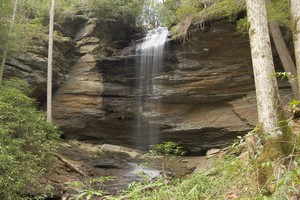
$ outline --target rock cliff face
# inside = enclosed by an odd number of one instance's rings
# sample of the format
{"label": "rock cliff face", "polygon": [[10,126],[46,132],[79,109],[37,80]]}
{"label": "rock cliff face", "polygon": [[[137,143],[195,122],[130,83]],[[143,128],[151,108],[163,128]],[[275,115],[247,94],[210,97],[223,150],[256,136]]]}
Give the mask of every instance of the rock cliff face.
{"label": "rock cliff face", "polygon": [[[19,54],[13,59],[8,60],[6,63],[4,73],[4,78],[16,77],[27,80],[34,90],[33,97],[37,98],[39,101],[43,101],[46,95],[47,73],[47,55],[48,57],[47,42],[42,40],[27,50],[27,52]],[[73,63],[77,56],[73,50],[74,46],[74,42],[67,38],[63,38],[63,40],[55,41],[54,45],[53,72],[53,87],[54,89],[58,88],[65,79],[66,75],[72,67]]]}
{"label": "rock cliff face", "polygon": [[[193,152],[199,152],[211,148],[225,145],[237,136],[243,134],[252,129],[256,121],[256,109],[250,52],[247,39],[242,38],[236,34],[234,25],[224,20],[213,23],[209,30],[196,32],[190,42],[186,44],[169,41],[165,53],[165,66],[163,72],[155,76],[154,92],[149,101],[143,103],[143,109],[139,108],[136,103],[138,96],[136,69],[139,57],[135,52],[134,40],[138,31],[128,25],[112,21],[101,22],[96,19],[89,19],[81,16],[77,16],[56,27],[66,39],[55,43],[55,65],[54,78],[55,90],[53,102],[53,113],[54,121],[64,132],[66,138],[74,138],[86,140],[97,140],[102,143],[120,144],[147,150],[149,143],[144,141],[152,137],[158,137],[162,141],[177,141]],[[20,55],[15,59],[8,62],[6,68],[6,77],[14,75],[27,79],[31,84],[36,86],[35,96],[41,100],[45,97],[46,85],[46,43],[41,43],[24,55]],[[136,134],[136,121],[138,115],[146,128],[141,137]],[[146,132],[147,126],[154,126],[160,129],[160,134],[156,134]],[[107,56],[111,58],[102,60]]]}
{"label": "rock cliff face", "polygon": [[[93,51],[100,38],[82,37],[82,40],[90,42],[81,46],[84,50],[83,54],[76,63],[69,74],[69,79],[56,93],[54,97],[54,112],[55,121],[65,132],[66,138],[95,139],[101,142],[126,145],[142,149],[148,148],[149,143],[145,142],[153,137],[158,137],[162,141],[177,141],[193,152],[197,152],[226,144],[237,136],[244,134],[252,128],[256,121],[256,109],[254,97],[254,85],[252,77],[251,60],[248,42],[235,33],[235,26],[225,21],[220,21],[213,24],[208,32],[197,32],[189,44],[180,44],[170,40],[165,55],[165,65],[164,72],[155,77],[155,90],[149,102],[143,102],[143,109],[137,107],[138,89],[136,83],[140,80],[136,75],[136,68],[139,58],[135,53],[134,45],[119,52],[113,57],[97,62],[97,52]],[[140,137],[136,133],[136,120],[138,115],[141,116],[145,129]],[[157,127],[162,131],[157,135],[146,131],[149,126]],[[80,31],[83,36],[88,35],[84,31]]]}
{"label": "rock cliff face", "polygon": [[[197,32],[189,44],[180,44],[171,41],[168,45],[168,49],[165,53],[165,68],[163,73],[156,76],[153,95],[150,101],[144,103],[143,109],[136,107],[137,92],[136,83],[140,77],[135,77],[135,66],[138,60],[137,56],[128,54],[98,63],[98,70],[103,76],[103,93],[102,105],[106,113],[98,128],[86,129],[85,135],[101,138],[123,143],[134,144],[141,149],[148,143],[142,140],[154,137],[159,137],[161,141],[177,141],[193,152],[199,152],[213,147],[225,145],[238,135],[242,135],[251,130],[256,122],[256,109],[251,64],[251,57],[247,40],[236,34],[234,26],[226,21],[221,21],[213,24],[208,32]],[[134,133],[135,119],[136,115],[141,115],[144,123],[149,126],[157,126],[161,131],[159,135],[147,134],[147,125],[144,125],[145,129],[143,136],[139,137]],[[136,140],[142,137],[141,141]]]}
{"label": "rock cliff face", "polygon": [[[62,24],[55,24],[55,30],[60,32],[62,37],[54,40],[53,83],[54,92],[62,83],[69,79],[69,72],[82,56],[88,53],[93,53],[96,57],[98,59],[111,55],[116,49],[121,48],[132,40],[131,36],[137,33],[137,29],[128,24],[112,20],[100,21],[95,18],[90,19],[82,15],[76,15],[71,18],[67,18]],[[45,99],[46,95],[48,42],[41,38],[33,38],[33,45],[26,49],[26,52],[17,54],[14,58],[7,61],[5,67],[4,78],[16,77],[27,80],[34,90],[33,96],[41,102]]]}

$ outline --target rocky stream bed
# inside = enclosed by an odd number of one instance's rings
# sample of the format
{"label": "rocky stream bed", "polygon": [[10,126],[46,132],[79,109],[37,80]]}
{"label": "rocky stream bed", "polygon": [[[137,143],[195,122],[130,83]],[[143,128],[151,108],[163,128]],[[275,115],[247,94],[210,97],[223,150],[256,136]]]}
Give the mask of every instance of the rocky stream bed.
{"label": "rocky stream bed", "polygon": [[49,183],[54,187],[53,199],[60,199],[64,196],[71,199],[78,195],[81,190],[86,189],[85,187],[75,187],[72,183],[77,182],[86,183],[87,180],[99,179],[109,177],[113,179],[105,181],[101,184],[94,185],[96,190],[97,189],[104,191],[106,195],[114,195],[119,194],[122,190],[127,188],[130,183],[135,182],[154,180],[162,176],[167,176],[173,178],[183,178],[197,170],[210,164],[210,160],[207,160],[205,156],[168,157],[159,156],[152,159],[148,159],[145,157],[143,152],[115,145],[103,144],[101,145],[93,143],[93,141],[86,141],[70,140],[62,143],[59,153],[67,163],[73,167],[71,167],[59,159],[56,159],[54,169],[46,176],[50,177]]}

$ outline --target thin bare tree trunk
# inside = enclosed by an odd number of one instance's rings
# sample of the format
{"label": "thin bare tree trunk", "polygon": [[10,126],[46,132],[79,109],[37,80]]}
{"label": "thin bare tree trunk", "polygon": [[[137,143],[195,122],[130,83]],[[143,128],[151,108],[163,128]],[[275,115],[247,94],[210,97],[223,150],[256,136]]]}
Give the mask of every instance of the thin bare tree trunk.
{"label": "thin bare tree trunk", "polygon": [[300,98],[299,97],[299,92],[297,80],[298,79],[292,78],[297,76],[297,71],[294,63],[292,58],[284,41],[282,34],[280,30],[279,24],[275,21],[271,21],[270,23],[269,21],[269,26],[271,34],[282,64],[284,68],[285,72],[292,73],[290,74],[294,76],[292,77],[288,77],[292,90],[296,99]]}
{"label": "thin bare tree trunk", "polygon": [[56,0],[52,0],[52,2],[50,12],[49,34],[49,38],[48,55],[48,63],[47,70],[48,68],[47,77],[47,122],[51,123],[52,121],[52,69],[53,51],[53,38],[54,20],[55,1]]}
{"label": "thin bare tree trunk", "polygon": [[14,5],[13,15],[11,21],[10,27],[8,35],[8,39],[5,45],[3,55],[1,64],[0,69],[0,83],[2,82],[4,69],[7,55],[8,51],[8,45],[11,35],[13,31],[14,25],[17,9],[18,4],[18,0],[15,0]]}
{"label": "thin bare tree trunk", "polygon": [[271,48],[266,10],[266,0],[246,0],[247,7],[247,11],[248,21],[250,25],[249,32],[252,60],[255,82],[258,116],[258,120],[261,127],[262,132],[267,135],[274,139],[282,137],[282,132],[278,129],[281,113],[277,83],[275,76],[274,64],[273,61]]}
{"label": "thin bare tree trunk", "polygon": [[297,72],[298,84],[299,89],[300,87],[300,83],[299,79],[300,75],[300,1],[298,0],[290,0],[292,24],[292,28],[294,44],[294,48],[296,61]]}

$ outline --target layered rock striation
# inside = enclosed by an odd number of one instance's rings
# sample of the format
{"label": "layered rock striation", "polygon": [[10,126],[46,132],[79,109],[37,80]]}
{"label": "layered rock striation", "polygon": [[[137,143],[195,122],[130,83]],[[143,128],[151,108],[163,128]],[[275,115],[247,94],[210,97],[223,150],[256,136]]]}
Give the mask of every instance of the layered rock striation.
{"label": "layered rock striation", "polygon": [[146,148],[143,141],[137,141],[137,136],[134,129],[136,116],[141,115],[144,123],[153,126],[157,126],[161,131],[158,136],[147,132],[147,125],[143,133],[143,138],[159,137],[161,141],[177,141],[193,152],[201,152],[213,147],[226,145],[239,135],[243,135],[253,128],[256,122],[256,106],[251,64],[251,57],[247,39],[243,38],[236,34],[234,25],[225,21],[221,21],[213,23],[207,32],[197,31],[188,44],[180,44],[174,41],[170,41],[165,56],[165,63],[164,72],[154,77],[155,81],[154,90],[150,100],[143,102],[143,108],[135,107],[138,96],[137,82],[140,77],[136,77],[136,66],[139,59],[137,55],[126,52],[121,56],[105,60],[98,65],[98,71],[104,75],[103,106],[107,111],[105,117],[107,121],[102,131],[99,125],[99,130],[93,133],[89,132],[90,136],[97,137],[98,132],[104,139],[106,134],[113,136],[113,142],[126,141],[130,144],[134,144],[140,149]]}
{"label": "layered rock striation", "polygon": [[[135,50],[139,32],[128,24],[110,20],[103,22],[95,18],[89,19],[83,16],[76,16],[55,27],[62,33],[64,40],[55,43],[54,70],[54,82],[53,111],[54,123],[60,127],[64,132],[65,137],[71,139],[96,140],[100,143],[120,144],[140,149],[149,149],[142,140],[153,137],[159,137],[161,141],[175,141],[181,144],[193,152],[200,152],[215,147],[223,146],[227,144],[238,135],[243,135],[252,129],[256,122],[256,110],[254,88],[251,65],[251,58],[248,40],[237,35],[234,25],[225,20],[215,21],[205,32],[200,30],[194,33],[189,42],[185,44],[170,40],[167,44],[167,49],[164,53],[164,71],[154,76],[155,82],[152,95],[143,102],[142,108],[136,105],[139,95],[137,68],[140,59]],[[36,88],[34,96],[42,100],[46,97],[46,79],[47,43],[41,43],[25,54],[20,55],[7,63],[5,77],[16,76],[27,79]],[[137,115],[141,118],[145,128],[142,132],[142,137],[137,137],[136,128]],[[147,131],[147,126],[156,126],[160,131],[157,136]]]}

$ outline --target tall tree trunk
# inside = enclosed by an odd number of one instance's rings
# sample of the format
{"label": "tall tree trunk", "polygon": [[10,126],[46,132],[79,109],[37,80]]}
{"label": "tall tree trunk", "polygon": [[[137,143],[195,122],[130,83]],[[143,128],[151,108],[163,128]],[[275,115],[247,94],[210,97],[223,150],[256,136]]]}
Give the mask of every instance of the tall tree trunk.
{"label": "tall tree trunk", "polygon": [[282,115],[282,110],[280,106],[278,90],[276,79],[274,75],[275,73],[270,41],[266,9],[266,0],[246,0],[248,21],[250,25],[249,32],[253,68],[254,72],[258,115],[258,119],[260,127],[260,130],[263,134],[265,142],[263,151],[257,160],[258,164],[258,180],[261,187],[269,193],[273,193],[275,189],[275,186],[273,181],[278,173],[271,165],[265,166],[261,163],[271,162],[276,163],[278,159],[285,155],[282,144],[283,132],[281,129],[280,123]]}
{"label": "tall tree trunk", "polygon": [[291,12],[292,28],[294,43],[294,47],[296,62],[297,71],[298,85],[300,89],[300,83],[299,79],[300,75],[300,1],[298,0],[290,0]]}
{"label": "tall tree trunk", "polygon": [[4,49],[2,60],[0,68],[0,83],[2,82],[4,69],[5,64],[8,51],[8,45],[11,35],[13,31],[15,19],[17,11],[18,1],[19,0],[15,0],[14,4],[14,8],[12,17],[9,31],[8,36],[7,42],[6,43]]}
{"label": "tall tree trunk", "polygon": [[47,79],[47,120],[50,124],[52,121],[52,69],[53,51],[53,38],[54,20],[55,1],[56,0],[52,0],[52,2],[50,12],[49,34],[48,56],[48,66]]}
{"label": "tall tree trunk", "polygon": [[278,128],[280,119],[281,111],[279,102],[279,98],[276,79],[274,75],[275,73],[274,66],[271,49],[268,26],[266,10],[266,4],[265,0],[246,0],[247,7],[247,11],[248,21],[250,25],[249,32],[252,60],[255,82],[257,102],[258,118],[261,128],[264,133],[269,134],[273,138],[279,138],[282,136],[282,132]]}
{"label": "tall tree trunk", "polygon": [[284,41],[282,34],[280,30],[279,24],[275,21],[271,21],[270,23],[269,21],[269,26],[270,30],[275,46],[280,58],[282,64],[284,68],[285,72],[292,73],[290,74],[294,76],[292,77],[288,77],[292,90],[296,99],[300,98],[299,97],[299,92],[297,80],[298,79],[292,78],[297,76],[297,71],[294,63],[292,58]]}

